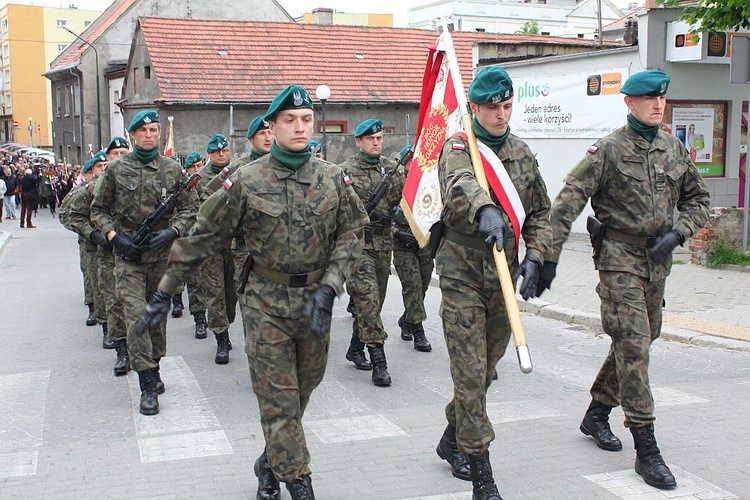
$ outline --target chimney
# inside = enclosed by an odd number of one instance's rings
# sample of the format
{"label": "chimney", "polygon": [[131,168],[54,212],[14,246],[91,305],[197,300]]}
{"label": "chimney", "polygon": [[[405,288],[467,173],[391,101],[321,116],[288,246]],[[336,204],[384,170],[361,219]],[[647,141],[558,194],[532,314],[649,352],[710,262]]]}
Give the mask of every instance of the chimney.
{"label": "chimney", "polygon": [[333,25],[333,16],[334,10],[330,8],[316,8],[312,10],[312,24],[319,25]]}
{"label": "chimney", "polygon": [[647,10],[649,10],[657,8],[657,5],[655,0],[646,0],[644,5]]}

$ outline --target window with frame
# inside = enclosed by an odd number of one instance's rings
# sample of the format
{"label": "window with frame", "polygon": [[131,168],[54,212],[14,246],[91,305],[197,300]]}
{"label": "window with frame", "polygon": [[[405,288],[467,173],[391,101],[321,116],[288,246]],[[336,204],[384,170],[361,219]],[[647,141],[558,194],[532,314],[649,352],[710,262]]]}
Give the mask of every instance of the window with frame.
{"label": "window with frame", "polygon": [[70,115],[70,105],[69,100],[70,90],[70,86],[66,84],[65,89],[65,93],[63,101],[63,112],[65,117],[71,116]]}
{"label": "window with frame", "polygon": [[[326,134],[347,134],[347,121],[326,120]],[[316,128],[318,133],[322,133],[323,129],[322,120],[318,120]]]}
{"label": "window with frame", "polygon": [[60,27],[67,26],[67,21],[63,19],[58,19],[57,22],[57,26]]}
{"label": "window with frame", "polygon": [[5,110],[6,114],[12,114],[12,96],[10,93],[6,93],[5,96]]}
{"label": "window with frame", "polygon": [[56,88],[55,98],[56,112],[56,116],[60,118],[62,111],[62,90],[61,86],[58,85]]}
{"label": "window with frame", "polygon": [[151,79],[151,66],[145,66],[144,69],[144,79],[148,80]]}
{"label": "window with frame", "polygon": [[396,133],[395,126],[384,126],[382,130],[383,134],[394,134]]}
{"label": "window with frame", "polygon": [[67,47],[69,45],[65,44],[58,44],[57,49],[58,47],[58,53],[62,53]]}
{"label": "window with frame", "polygon": [[72,92],[71,96],[73,104],[73,111],[75,116],[79,116],[81,111],[80,110],[81,107],[79,85],[78,82],[75,82],[71,90]]}
{"label": "window with frame", "polygon": [[133,79],[132,77],[133,92],[136,96],[139,92],[139,68],[137,67],[133,69]]}

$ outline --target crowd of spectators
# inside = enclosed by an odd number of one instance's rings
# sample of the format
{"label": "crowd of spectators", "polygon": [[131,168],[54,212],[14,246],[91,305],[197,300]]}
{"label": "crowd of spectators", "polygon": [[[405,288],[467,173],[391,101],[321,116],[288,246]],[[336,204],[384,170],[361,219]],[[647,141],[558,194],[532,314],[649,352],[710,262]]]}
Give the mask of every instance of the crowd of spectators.
{"label": "crowd of spectators", "polygon": [[17,220],[20,216],[20,227],[35,228],[31,217],[36,215],[39,208],[49,209],[52,215],[56,216],[56,208],[71,189],[84,180],[80,165],[71,165],[60,162],[54,164],[44,159],[9,153],[5,154],[0,153],[0,191],[3,197],[3,202],[0,206],[0,224],[6,220]]}

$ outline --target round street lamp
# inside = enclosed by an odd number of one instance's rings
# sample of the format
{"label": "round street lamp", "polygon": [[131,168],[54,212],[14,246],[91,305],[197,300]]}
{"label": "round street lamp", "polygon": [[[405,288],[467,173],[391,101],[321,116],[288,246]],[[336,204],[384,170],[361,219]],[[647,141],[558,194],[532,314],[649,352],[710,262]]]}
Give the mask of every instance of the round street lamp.
{"label": "round street lamp", "polygon": [[319,85],[316,90],[316,97],[321,101],[322,119],[322,149],[323,159],[327,161],[326,125],[325,106],[327,98],[330,98],[331,92],[330,88],[326,85]]}

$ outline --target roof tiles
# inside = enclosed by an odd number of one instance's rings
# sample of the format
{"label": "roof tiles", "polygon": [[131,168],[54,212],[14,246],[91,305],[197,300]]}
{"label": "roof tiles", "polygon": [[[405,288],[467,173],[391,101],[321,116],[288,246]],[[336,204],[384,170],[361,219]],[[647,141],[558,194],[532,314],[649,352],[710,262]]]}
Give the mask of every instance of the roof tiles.
{"label": "roof tiles", "polygon": [[[305,24],[276,22],[195,20],[141,17],[140,26],[164,102],[222,102],[269,103],[280,90],[291,84],[299,84],[311,91],[321,84],[327,84],[332,90],[331,100],[340,103],[378,103],[419,102],[422,79],[429,46],[435,43],[437,35],[432,31],[414,29]],[[471,78],[473,44],[480,41],[511,43],[538,43],[569,45],[594,45],[592,41],[551,37],[470,32],[453,32],[454,44],[465,83]]]}

